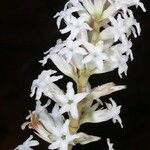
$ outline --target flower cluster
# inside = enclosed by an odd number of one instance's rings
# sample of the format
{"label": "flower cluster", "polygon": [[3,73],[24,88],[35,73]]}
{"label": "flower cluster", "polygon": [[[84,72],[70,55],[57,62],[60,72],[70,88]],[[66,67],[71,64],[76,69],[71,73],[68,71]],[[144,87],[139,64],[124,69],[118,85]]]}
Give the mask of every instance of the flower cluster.
{"label": "flower cluster", "polygon": [[[123,85],[116,85],[111,82],[92,88],[88,80],[91,75],[105,73],[118,69],[119,76],[122,77],[123,72],[127,75],[128,64],[127,66],[128,59],[133,60],[131,36],[136,37],[140,35],[141,31],[139,22],[135,19],[132,11],[129,7],[133,6],[140,7],[144,12],[146,11],[142,2],[138,0],[69,0],[65,5],[63,10],[57,13],[53,18],[57,18],[57,24],[59,31],[63,34],[69,33],[67,38],[63,42],[61,39],[57,40],[56,45],[44,53],[44,58],[39,62],[45,65],[49,58],[62,73],[72,78],[76,84],[76,89],[73,82],[68,82],[65,91],[59,88],[59,87],[55,82],[63,78],[63,75],[54,75],[58,72],[54,70],[44,70],[33,82],[31,88],[31,98],[35,95],[36,103],[35,111],[30,111],[30,115],[26,117],[27,121],[22,125],[22,130],[27,126],[35,131],[35,134],[45,141],[49,143],[48,149],[71,150],[74,145],[79,144],[85,144],[100,140],[101,138],[96,136],[88,135],[82,132],[78,132],[78,130],[83,123],[98,123],[110,120],[114,123],[118,122],[123,129],[123,125],[120,117],[121,105],[117,106],[116,102],[111,98],[109,99],[109,103],[103,102],[100,98],[114,92],[122,90],[127,87]],[[38,145],[38,141],[31,141],[32,137],[31,137],[22,145],[17,147],[15,150],[25,150],[32,149],[29,147]],[[45,105],[42,105],[41,99],[42,95],[46,96],[49,99]],[[107,140],[109,150],[114,150],[109,138]],[[56,102],[51,112],[48,109],[48,105],[52,106],[51,101]],[[64,28],[61,27],[63,23]]]}
{"label": "flower cluster", "polygon": [[[64,41],[59,40],[54,48],[52,48],[44,54],[47,54],[42,61],[39,61],[44,65],[47,61],[47,59],[51,59],[58,68],[65,74],[75,79],[75,76],[77,76],[77,69],[82,70],[80,69],[86,68],[91,74],[108,72],[118,68],[118,72],[121,78],[123,73],[127,74],[127,68],[128,70],[127,62],[129,58],[133,61],[133,55],[131,49],[132,45],[131,38],[131,33],[136,38],[141,33],[140,24],[136,20],[131,9],[128,8],[132,6],[141,7],[143,11],[146,11],[143,4],[137,0],[123,0],[125,1],[117,0],[69,0],[66,4],[63,10],[55,15],[55,18],[57,18],[57,25],[63,35],[65,33],[70,33],[67,39]],[[67,26],[63,29],[60,29],[63,22]],[[74,15],[76,12],[76,16]]]}

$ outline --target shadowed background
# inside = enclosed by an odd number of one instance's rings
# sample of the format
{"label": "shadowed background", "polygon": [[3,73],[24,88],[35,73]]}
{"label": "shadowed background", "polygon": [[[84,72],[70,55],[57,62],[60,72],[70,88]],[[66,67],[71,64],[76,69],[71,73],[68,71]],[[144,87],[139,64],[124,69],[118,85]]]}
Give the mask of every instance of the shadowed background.
{"label": "shadowed background", "polygon": [[[52,63],[48,63],[44,68],[38,62],[43,56],[43,52],[54,46],[56,40],[61,36],[56,26],[54,16],[56,12],[61,10],[66,1],[64,0],[16,0],[12,1],[4,0],[0,2],[0,80],[0,150],[11,150],[28,138],[30,134],[35,134],[29,130],[21,131],[20,126],[25,120],[25,118],[28,114],[28,110],[33,110],[35,105],[34,99],[29,97],[31,84],[33,79],[37,78],[38,74],[44,69],[52,68],[56,69]],[[83,146],[78,146],[73,149],[89,149],[93,148],[96,150],[107,150],[105,138],[109,137],[115,144],[115,150],[150,150],[150,111],[149,107],[150,103],[149,93],[150,75],[149,69],[150,61],[149,42],[150,28],[149,12],[144,13],[139,9],[135,11],[135,15],[140,22],[141,22],[142,34],[139,38],[133,40],[133,47],[134,61],[129,63],[128,77],[124,76],[121,80],[116,71],[100,75],[91,76],[90,81],[94,87],[104,83],[113,81],[117,84],[124,84],[128,85],[128,89],[111,95],[116,101],[117,103],[122,105],[122,109],[121,116],[123,120],[124,130],[120,129],[119,124],[112,124],[111,121],[99,124],[90,124],[82,126],[81,130],[91,134],[101,136],[103,140]],[[42,144],[34,150],[47,150],[48,144],[35,136],[35,139],[39,139]],[[59,80],[58,84],[64,89],[69,78],[65,77],[65,81],[63,83]],[[143,0],[147,9],[148,9],[148,0]],[[43,98],[44,103],[48,98]],[[107,99],[107,96],[102,99]]]}

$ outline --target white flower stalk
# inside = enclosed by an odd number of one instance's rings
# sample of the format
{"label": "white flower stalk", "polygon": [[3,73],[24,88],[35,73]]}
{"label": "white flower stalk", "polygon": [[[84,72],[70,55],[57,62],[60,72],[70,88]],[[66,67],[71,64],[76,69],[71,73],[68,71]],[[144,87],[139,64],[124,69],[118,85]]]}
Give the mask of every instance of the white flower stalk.
{"label": "white flower stalk", "polygon": [[[36,103],[35,111],[29,111],[30,115],[25,119],[27,120],[22,126],[22,130],[27,126],[35,131],[35,134],[45,141],[49,143],[48,149],[72,150],[72,147],[78,144],[84,145],[101,139],[100,137],[86,134],[82,132],[78,132],[78,130],[83,123],[99,123],[110,120],[114,123],[118,122],[123,129],[123,125],[120,117],[121,105],[118,106],[114,100],[110,98],[110,103],[107,103],[100,98],[113,93],[124,89],[127,87],[123,85],[116,85],[112,82],[106,83],[100,86],[92,87],[89,81],[90,75],[106,73],[118,68],[118,73],[121,79],[123,77],[123,73],[127,76],[128,64],[128,60],[133,60],[132,45],[132,38],[137,38],[141,33],[140,23],[136,20],[130,7],[135,6],[136,8],[140,7],[145,12],[146,10],[143,4],[140,0],[68,0],[63,9],[53,17],[57,19],[56,23],[61,34],[65,34],[68,33],[68,37],[62,41],[61,39],[57,40],[56,45],[44,53],[44,59],[39,61],[43,66],[48,62],[49,58],[61,72],[74,80],[76,84],[74,87],[72,82],[68,82],[66,92],[65,92],[54,83],[64,77],[61,75],[54,75],[58,71],[50,70],[44,70],[33,82],[31,88],[31,98],[35,95]],[[31,147],[40,144],[36,141],[32,140],[32,135],[24,144],[19,146],[14,150],[32,150]],[[41,99],[43,95],[50,99],[45,105],[42,105]],[[107,142],[109,150],[114,150],[113,145],[108,138]],[[48,110],[50,106],[54,106],[50,113]],[[51,100],[56,104],[51,105]],[[64,27],[62,29],[62,22]]]}
{"label": "white flower stalk", "polygon": [[35,140],[31,140],[33,139],[33,137],[31,134],[30,137],[21,145],[20,145],[13,150],[33,150],[31,147],[39,145],[39,142]]}

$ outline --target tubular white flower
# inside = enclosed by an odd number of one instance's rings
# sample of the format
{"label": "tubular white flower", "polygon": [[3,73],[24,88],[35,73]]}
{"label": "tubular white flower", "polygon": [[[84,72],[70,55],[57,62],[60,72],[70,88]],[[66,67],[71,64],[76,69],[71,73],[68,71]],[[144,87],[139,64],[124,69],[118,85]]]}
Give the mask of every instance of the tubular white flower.
{"label": "tubular white flower", "polygon": [[114,17],[109,17],[110,21],[112,25],[111,30],[113,34],[114,38],[114,42],[118,41],[119,39],[122,43],[126,44],[127,42],[127,38],[125,34],[126,33],[126,29],[124,25],[124,21],[121,16],[120,13],[117,17],[117,19],[113,18]]}
{"label": "tubular white flower", "polygon": [[33,139],[33,137],[31,134],[30,137],[21,145],[20,145],[13,150],[33,150],[31,147],[39,145],[39,142],[35,140],[31,140]]}
{"label": "tubular white flower", "polygon": [[68,63],[71,61],[72,57],[76,55],[77,54],[83,56],[87,54],[87,51],[83,48],[81,47],[82,43],[82,40],[76,40],[74,41],[70,39],[69,39],[64,42],[65,44],[65,46],[66,47],[62,48],[62,50],[57,53],[65,57]]}
{"label": "tubular white flower", "polygon": [[106,3],[106,0],[80,0],[83,5],[87,11],[91,16],[91,17],[95,18],[93,17],[100,17],[103,11],[105,3]]}
{"label": "tubular white flower", "polygon": [[93,29],[86,23],[85,22],[85,21],[83,17],[75,18],[77,17],[72,16],[71,19],[70,24],[69,22],[65,28],[60,30],[61,33],[64,34],[70,32],[70,34],[68,38],[70,39],[74,39],[79,33],[84,31],[87,30],[91,31]]}
{"label": "tubular white flower", "polygon": [[99,104],[100,103],[95,104],[92,108],[91,106],[91,109],[87,110],[87,113],[86,111],[83,119],[81,122],[82,123],[90,122],[93,123],[98,123],[107,121],[111,119],[112,119],[113,123],[116,123],[117,120],[120,124],[121,126],[121,128],[123,128],[122,121],[119,115],[120,113],[121,106],[117,106],[115,102],[115,100],[114,102],[111,98],[110,100],[112,104],[107,104],[106,102],[107,109],[100,109],[96,110]]}
{"label": "tubular white flower", "polygon": [[88,135],[84,133],[81,132],[76,135],[78,135],[78,139],[77,137],[74,142],[75,144],[79,144],[83,145],[93,142],[98,141],[102,138],[96,136]]}
{"label": "tubular white flower", "polygon": [[83,63],[86,64],[91,63],[89,62],[94,62],[97,68],[101,71],[103,71],[104,67],[104,61],[108,59],[107,55],[105,55],[107,54],[103,52],[103,42],[102,41],[98,42],[96,45],[90,44],[92,43],[84,42],[85,49],[86,48],[88,50],[89,54],[83,59]]}
{"label": "tubular white flower", "polygon": [[[119,46],[118,44],[117,46],[115,46],[111,47],[112,52],[113,52],[111,56],[110,57],[111,65],[112,63],[113,68],[118,68],[118,73],[121,79],[122,77],[122,73],[126,73],[124,74],[127,75],[127,70],[128,68],[127,63],[129,56],[127,51],[127,55],[123,55],[122,51],[119,49],[118,50]],[[131,56],[132,58],[132,53]]]}
{"label": "tubular white flower", "polygon": [[47,63],[48,59],[51,59],[51,56],[54,54],[58,53],[60,50],[61,52],[61,50],[65,45],[61,39],[58,39],[56,43],[55,47],[50,48],[48,51],[44,52],[45,56],[46,55],[43,59],[43,60],[38,61],[41,63],[42,63],[43,66]]}
{"label": "tubular white flower", "polygon": [[51,145],[49,145],[48,149],[57,149],[64,150],[68,150],[68,146],[69,144],[73,145],[73,140],[79,136],[76,134],[72,135],[71,133],[70,135],[69,126],[70,121],[68,120],[66,120],[64,124],[63,123],[62,127],[56,128],[53,129],[53,141]]}
{"label": "tubular white flower", "polygon": [[53,108],[51,114],[50,112],[50,116],[52,116],[52,117],[57,125],[57,126],[61,127],[65,120],[64,116],[60,114],[59,109],[59,105],[56,103]]}
{"label": "tubular white flower", "polygon": [[53,129],[58,127],[59,128],[63,125],[64,121],[64,117],[58,112],[55,111],[58,111],[58,107],[55,105],[52,111],[52,113],[48,113],[48,112],[46,108],[47,107],[50,105],[50,101],[49,101],[44,105],[42,107],[40,99],[39,101],[38,99],[36,102],[36,107],[34,111],[30,112],[30,115],[26,117],[26,119],[30,119],[30,121],[28,121],[22,124],[21,128],[24,130],[27,125],[30,129],[34,129],[36,131],[35,134],[36,134],[41,138],[47,142],[50,143],[53,141]]}
{"label": "tubular white flower", "polygon": [[117,91],[125,89],[127,87],[124,85],[116,85],[112,82],[104,84],[103,85],[96,87],[92,89],[90,95],[89,93],[89,97],[92,97],[92,99],[97,99],[103,96],[105,96]]}
{"label": "tubular white flower", "polygon": [[80,10],[78,7],[72,7],[68,9],[65,8],[63,11],[56,13],[57,14],[53,17],[56,18],[57,18],[57,25],[59,29],[60,27],[60,25],[63,18],[66,23],[71,22],[72,13],[76,12]]}
{"label": "tubular white flower", "polygon": [[83,93],[79,93],[75,94],[73,87],[73,83],[72,82],[68,82],[70,83],[67,83],[67,89],[66,94],[60,95],[55,95],[55,98],[61,103],[61,107],[60,112],[62,114],[66,112],[70,112],[70,113],[72,117],[77,119],[78,117],[78,111],[77,107],[78,103],[86,97],[88,93],[84,92]]}
{"label": "tubular white flower", "polygon": [[110,5],[116,5],[120,8],[118,9],[122,9],[136,5],[134,6],[138,7],[139,6],[140,8],[141,6],[141,8],[145,13],[146,10],[142,2],[139,1],[141,0],[126,0],[122,1],[118,0],[110,0],[108,1],[112,4]]}
{"label": "tubular white flower", "polygon": [[52,54],[50,58],[56,66],[61,72],[70,77],[76,81],[77,75],[76,70],[77,72],[75,65],[74,67],[71,63],[67,63],[67,62],[62,56],[57,54],[53,54],[53,56]]}
{"label": "tubular white flower", "polygon": [[122,121],[119,115],[120,113],[121,106],[117,106],[117,105],[113,99],[111,97],[110,100],[112,104],[106,103],[107,108],[110,112],[112,116],[113,123],[116,123],[118,121],[121,127],[122,129],[123,127]]}
{"label": "tubular white flower", "polygon": [[[63,78],[63,77],[62,75],[58,76],[55,76],[52,74],[54,74],[58,72],[54,70],[44,70],[38,77],[38,79],[34,80],[31,87],[31,92],[30,96],[32,97],[36,92],[36,100],[39,100],[44,92],[48,86],[50,84],[58,80]],[[51,75],[53,75],[52,77]]]}

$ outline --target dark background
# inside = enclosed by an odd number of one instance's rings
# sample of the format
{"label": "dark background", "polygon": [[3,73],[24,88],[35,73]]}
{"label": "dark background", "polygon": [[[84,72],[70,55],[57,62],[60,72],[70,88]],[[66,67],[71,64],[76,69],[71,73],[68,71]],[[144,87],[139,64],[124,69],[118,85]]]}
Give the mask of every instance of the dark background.
{"label": "dark background", "polygon": [[[43,52],[47,50],[52,46],[54,46],[56,40],[61,36],[56,26],[54,16],[56,12],[61,10],[66,0],[15,0],[11,1],[5,0],[0,1],[0,79],[0,150],[12,150],[19,144],[29,137],[29,134],[34,133],[29,130],[21,131],[20,126],[25,120],[25,116],[28,115],[28,109],[33,110],[35,105],[34,100],[29,97],[31,84],[33,79],[37,78],[37,76],[43,69],[50,68],[55,68],[51,62],[43,68],[38,62],[41,58],[42,60]],[[117,84],[124,84],[128,85],[128,89],[111,95],[117,102],[117,103],[122,105],[122,111],[121,116],[123,120],[124,130],[120,129],[119,124],[112,124],[111,121],[99,124],[94,124],[84,125],[81,130],[87,133],[101,136],[104,140],[84,146],[78,146],[73,149],[88,149],[103,150],[107,149],[105,138],[109,137],[115,144],[115,150],[150,150],[150,100],[149,96],[150,90],[149,86],[150,84],[150,74],[149,70],[150,60],[149,38],[150,34],[150,17],[149,12],[144,13],[139,9],[135,11],[136,18],[141,22],[142,34],[138,39],[134,39],[133,52],[135,60],[129,63],[128,77],[124,76],[121,80],[116,71],[101,75],[96,75],[91,77],[90,80],[93,86],[113,81]],[[47,149],[48,144],[39,140],[42,144],[38,147],[34,149],[42,150]],[[57,83],[65,89],[65,83],[70,80],[66,77],[64,83]],[[149,0],[143,0],[143,1],[148,11]],[[107,97],[102,98],[106,99]]]}

